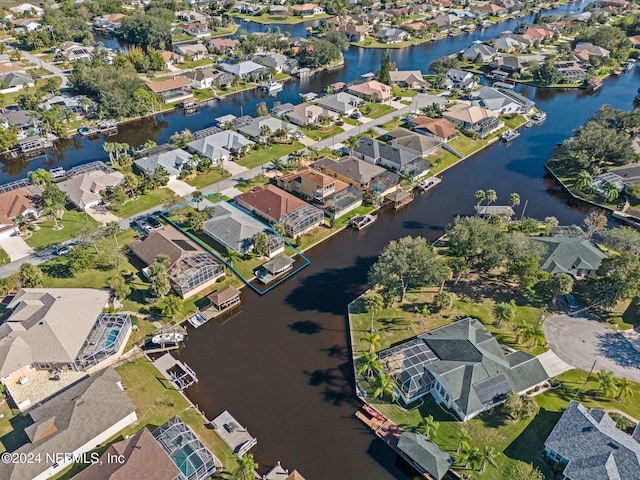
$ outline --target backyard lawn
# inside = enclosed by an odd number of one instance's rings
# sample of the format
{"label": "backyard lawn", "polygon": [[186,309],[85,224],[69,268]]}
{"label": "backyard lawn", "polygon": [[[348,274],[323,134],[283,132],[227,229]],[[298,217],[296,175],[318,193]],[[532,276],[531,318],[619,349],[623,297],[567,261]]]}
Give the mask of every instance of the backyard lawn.
{"label": "backyard lawn", "polygon": [[457,138],[454,139],[449,142],[449,146],[462,155],[466,157],[479,150],[487,145],[487,140],[479,138],[475,139],[469,137],[463,134],[459,134]]}
{"label": "backyard lawn", "polygon": [[505,124],[509,129],[514,129],[526,123],[525,119],[522,115],[518,115],[513,118],[512,119],[510,115],[504,115],[506,116],[501,116],[500,118]]}
{"label": "backyard lawn", "polygon": [[431,161],[432,165],[430,172],[431,175],[434,175],[446,169],[460,161],[461,159],[452,153],[448,151],[441,147],[436,153],[428,156],[427,158]]}
{"label": "backyard lawn", "polygon": [[116,215],[122,218],[127,218],[154,207],[159,206],[171,199],[175,196],[174,192],[167,188],[160,188],[138,196],[136,200],[131,200],[116,208],[111,208],[112,212]]}
{"label": "backyard lawn", "polygon": [[300,130],[310,139],[319,141],[334,136],[345,131],[337,125],[332,125],[327,127],[321,128],[315,128],[301,127]]}
{"label": "backyard lawn", "polygon": [[360,110],[367,118],[376,119],[381,117],[387,114],[394,112],[396,109],[388,105],[380,103],[374,103],[371,108],[371,110],[366,113],[368,109],[365,107],[361,108]]}
{"label": "backyard lawn", "polygon": [[291,144],[274,144],[267,148],[261,148],[248,154],[243,158],[237,161],[238,164],[248,168],[253,168],[278,158],[285,156],[294,151],[300,150],[305,147],[299,142],[295,141]]}
{"label": "backyard lawn", "polygon": [[270,181],[269,177],[262,174],[260,174],[250,179],[245,180],[235,185],[235,187],[242,192],[245,192],[249,190],[258,185],[267,185]]}
{"label": "backyard lawn", "polygon": [[187,183],[192,186],[197,188],[201,188],[218,182],[223,179],[229,177],[229,173],[219,167],[213,167],[206,173],[196,173],[196,175],[186,180],[186,184]]}
{"label": "backyard lawn", "polygon": [[37,250],[43,249],[77,237],[85,230],[88,224],[96,224],[96,221],[84,213],[76,210],[65,210],[62,219],[58,221],[59,225],[65,226],[60,230],[54,230],[55,222],[49,218],[38,222],[39,230],[33,231],[31,236],[26,239],[27,244]]}

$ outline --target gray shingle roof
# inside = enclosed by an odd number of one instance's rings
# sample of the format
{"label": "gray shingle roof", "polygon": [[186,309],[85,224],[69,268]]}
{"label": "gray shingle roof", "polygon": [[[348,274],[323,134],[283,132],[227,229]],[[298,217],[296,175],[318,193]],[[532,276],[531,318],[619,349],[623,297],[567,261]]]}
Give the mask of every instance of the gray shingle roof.
{"label": "gray shingle roof", "polygon": [[220,66],[226,71],[235,75],[242,76],[248,75],[265,69],[265,67],[256,63],[252,61],[246,61],[235,64],[221,63]]}
{"label": "gray shingle roof", "polygon": [[640,444],[636,439],[616,428],[615,423],[607,414],[601,411],[586,408],[578,402],[571,401],[569,405],[545,442],[545,447],[559,454],[569,461],[563,473],[570,480],[623,480],[640,478]]}
{"label": "gray shingle roof", "polygon": [[43,362],[52,362],[69,363],[74,362],[84,343],[109,298],[110,294],[107,290],[72,288],[26,288],[20,290],[7,307],[13,310],[7,319],[0,327],[0,377],[32,363]]}
{"label": "gray shingle roof", "polygon": [[577,268],[585,270],[597,270],[600,266],[602,261],[606,256],[591,240],[581,237],[533,237],[533,239],[544,244],[546,248],[546,252],[541,256],[540,265],[542,269],[550,273],[565,273],[572,274],[572,271]]}
{"label": "gray shingle roof", "polygon": [[342,114],[353,111],[364,101],[360,98],[345,92],[340,92],[336,94],[323,97],[317,102],[317,104],[326,108]]}
{"label": "gray shingle roof", "polygon": [[186,164],[187,164],[191,161],[192,155],[181,149],[177,149],[165,152],[141,158],[134,162],[138,167],[148,173],[152,173],[161,166],[165,168],[169,175],[172,176],[179,174]]}
{"label": "gray shingle roof", "polygon": [[387,171],[383,168],[353,157],[344,157],[339,161],[326,166],[327,169],[362,184],[369,183],[372,179],[381,174]]}
{"label": "gray shingle roof", "polygon": [[251,123],[238,129],[243,134],[250,138],[258,139],[261,136],[260,131],[261,127],[265,126],[269,127],[272,133],[274,133],[279,129],[287,129],[292,132],[298,129],[292,124],[281,119],[270,116],[263,116],[254,119]]}
{"label": "gray shingle roof", "polygon": [[359,145],[354,149],[354,153],[360,154],[373,159],[383,159],[396,165],[401,170],[404,166],[413,162],[417,159],[421,159],[421,153],[411,149],[399,146],[393,146],[368,137],[361,137]]}
{"label": "gray shingle roof", "polygon": [[438,480],[442,479],[453,463],[453,458],[428,439],[423,435],[418,433],[406,431],[402,433],[398,442],[398,448],[432,477]]}
{"label": "gray shingle roof", "polygon": [[124,178],[122,173],[115,171],[109,173],[105,173],[99,170],[95,170],[84,174],[77,175],[57,184],[58,188],[67,194],[72,203],[81,208],[92,203],[99,201],[102,197],[100,192],[102,192],[109,188],[122,183]]}
{"label": "gray shingle roof", "polygon": [[120,376],[110,367],[77,383],[31,411],[29,415],[34,422],[24,429],[31,440],[13,453],[20,454],[28,454],[36,458],[40,453],[42,462],[0,463],[0,478],[7,480],[23,480],[33,478],[47,470],[51,465],[50,461],[45,460],[47,454],[54,455],[58,453],[73,452],[83,446],[87,445],[85,452],[95,447],[94,439],[123,419],[134,413],[136,409],[119,385]]}

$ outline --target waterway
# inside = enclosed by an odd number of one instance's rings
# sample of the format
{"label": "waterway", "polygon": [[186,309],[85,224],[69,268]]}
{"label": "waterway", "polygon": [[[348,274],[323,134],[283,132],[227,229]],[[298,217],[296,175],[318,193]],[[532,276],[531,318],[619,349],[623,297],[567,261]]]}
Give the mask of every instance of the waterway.
{"label": "waterway", "polygon": [[366,288],[366,275],[377,254],[391,240],[410,235],[436,239],[458,214],[472,214],[474,190],[495,188],[499,199],[506,200],[511,192],[520,193],[523,204],[516,210],[519,215],[527,202],[526,215],[538,218],[554,215],[564,224],[580,224],[587,211],[584,205],[572,201],[545,175],[543,167],[555,144],[566,138],[604,103],[629,110],[640,81],[640,68],[631,73],[606,80],[601,90],[593,94],[582,91],[554,91],[526,88],[521,91],[535,100],[549,115],[543,126],[523,130],[521,136],[507,145],[497,143],[444,173],[444,181],[432,191],[417,197],[412,204],[397,213],[383,212],[375,225],[362,232],[344,231],[308,252],[311,265],[263,297],[245,291],[242,312],[224,324],[209,323],[190,336],[180,356],[197,372],[200,382],[187,394],[211,418],[226,408],[258,438],[257,461],[265,467],[280,459],[288,468],[298,468],[307,478],[345,480],[406,478],[406,469],[397,463],[396,457],[352,416],[359,404],[353,393],[346,326],[346,305]]}
{"label": "waterway", "polygon": [[[357,80],[362,74],[376,70],[379,66],[383,50],[352,47],[344,55],[345,63],[343,68],[329,72],[321,72],[310,78],[288,82],[282,92],[270,97],[264,92],[257,90],[248,91],[233,95],[203,108],[196,114],[184,116],[182,111],[173,111],[137,120],[120,127],[117,135],[109,137],[84,138],[78,135],[70,139],[57,142],[56,147],[47,151],[47,155],[30,160],[0,158],[0,184],[26,176],[27,172],[42,167],[48,169],[57,166],[68,168],[92,161],[108,159],[102,147],[105,141],[126,143],[137,147],[150,138],[159,144],[167,141],[174,132],[187,128],[194,131],[213,125],[216,117],[228,114],[255,114],[257,103],[265,101],[270,109],[275,101],[299,103],[301,93],[313,92],[320,93],[332,82]],[[523,18],[510,20],[452,38],[422,44],[402,49],[390,49],[391,59],[399,69],[418,69],[426,72],[431,61],[467,48],[472,42],[487,40],[499,36],[502,31],[511,30],[524,21],[532,23],[533,15]],[[578,11],[594,0],[585,0],[581,2],[568,3],[549,11],[545,15],[556,14],[560,15]],[[306,28],[315,25],[314,21],[291,25],[279,25],[282,32],[287,32],[292,36],[306,36]],[[268,26],[252,22],[240,21],[240,28],[249,32],[265,31]],[[99,37],[98,41],[110,48],[125,48],[116,38]]]}

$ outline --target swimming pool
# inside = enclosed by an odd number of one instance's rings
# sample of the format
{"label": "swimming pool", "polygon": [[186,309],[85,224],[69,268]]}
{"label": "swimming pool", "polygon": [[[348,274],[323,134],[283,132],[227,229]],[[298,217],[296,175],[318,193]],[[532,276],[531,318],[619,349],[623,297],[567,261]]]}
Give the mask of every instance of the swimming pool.
{"label": "swimming pool", "polygon": [[113,348],[120,332],[120,330],[116,329],[112,329],[109,333],[105,341],[104,347],[107,349]]}

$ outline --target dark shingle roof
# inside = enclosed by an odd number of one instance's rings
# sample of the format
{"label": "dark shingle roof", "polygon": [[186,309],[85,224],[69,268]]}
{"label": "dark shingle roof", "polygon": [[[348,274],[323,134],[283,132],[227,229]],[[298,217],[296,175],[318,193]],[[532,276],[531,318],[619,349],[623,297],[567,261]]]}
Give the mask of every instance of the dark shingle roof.
{"label": "dark shingle roof", "polygon": [[449,454],[445,452],[423,435],[415,432],[408,432],[406,431],[402,433],[398,442],[398,448],[432,477],[438,480],[442,479],[453,463],[453,459]]}
{"label": "dark shingle roof", "polygon": [[566,273],[571,274],[573,269],[577,268],[591,270],[597,270],[606,255],[590,240],[583,237],[534,237],[533,239],[544,244],[546,248],[546,252],[541,256],[540,265],[542,269],[550,273]]}

